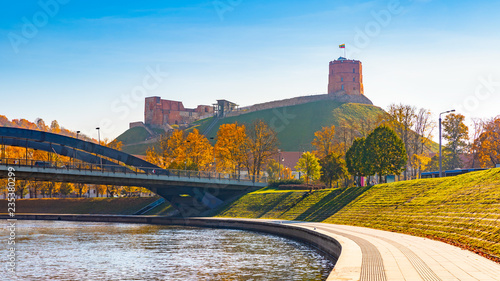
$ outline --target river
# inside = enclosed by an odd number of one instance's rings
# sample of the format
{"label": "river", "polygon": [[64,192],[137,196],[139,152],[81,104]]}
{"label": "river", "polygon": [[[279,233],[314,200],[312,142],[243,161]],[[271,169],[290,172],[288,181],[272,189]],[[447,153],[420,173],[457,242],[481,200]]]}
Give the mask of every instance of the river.
{"label": "river", "polygon": [[[25,221],[19,220],[16,231],[17,279],[10,280],[245,280],[325,280],[333,267],[333,263],[314,250],[304,244],[276,236],[239,230],[196,228],[139,224],[54,221]],[[0,234],[1,250],[7,249],[8,232],[4,229]],[[6,220],[0,220],[1,225],[7,225]],[[2,275],[6,272],[2,267]]]}

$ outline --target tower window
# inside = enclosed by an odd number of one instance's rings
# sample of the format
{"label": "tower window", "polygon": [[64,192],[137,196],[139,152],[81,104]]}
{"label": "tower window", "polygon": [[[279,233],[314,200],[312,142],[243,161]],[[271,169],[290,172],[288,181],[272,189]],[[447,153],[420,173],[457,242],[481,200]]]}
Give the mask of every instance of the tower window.
{"label": "tower window", "polygon": [[341,77],[341,82],[343,82],[343,77]]}
{"label": "tower window", "polygon": [[353,87],[353,91],[354,90],[357,88]]}
{"label": "tower window", "polygon": [[344,85],[342,83],[341,88],[343,91],[344,89]]}
{"label": "tower window", "polygon": [[353,73],[355,73],[355,68],[353,68]]}
{"label": "tower window", "polygon": [[355,82],[355,76],[353,79],[353,82]]}

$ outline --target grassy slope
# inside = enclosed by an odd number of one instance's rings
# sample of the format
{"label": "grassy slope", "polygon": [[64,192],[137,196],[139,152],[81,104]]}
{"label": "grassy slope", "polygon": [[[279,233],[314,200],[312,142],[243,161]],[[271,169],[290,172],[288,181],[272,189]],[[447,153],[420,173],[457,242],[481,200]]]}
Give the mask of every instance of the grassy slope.
{"label": "grassy slope", "polygon": [[[273,109],[263,110],[242,115],[223,119],[218,122],[208,137],[215,137],[217,133],[216,128],[223,124],[237,122],[240,124],[251,124],[254,120],[261,119],[265,121],[277,131],[280,142],[280,148],[286,151],[300,151],[310,148],[310,144],[314,137],[314,132],[321,130],[322,126],[338,125],[340,120],[348,120],[351,122],[356,122],[367,119],[377,119],[377,116],[384,113],[382,109],[378,107],[370,105],[349,103],[341,103],[331,100],[327,100]],[[148,132],[142,127],[136,127],[126,131],[116,138],[124,144],[123,151],[127,153],[145,155],[146,150],[151,144],[144,144],[132,145],[135,143],[143,141],[149,136]],[[207,118],[193,123],[194,126],[187,130],[190,131],[195,128],[202,132],[212,122],[213,118]]]}
{"label": "grassy slope", "polygon": [[141,142],[146,140],[150,135],[146,129],[142,127],[135,127],[129,129],[116,138],[117,141],[120,141],[125,145]]}
{"label": "grassy slope", "polygon": [[[156,197],[152,197],[140,198],[135,197],[131,198],[115,198],[63,199],[20,199],[16,200],[16,213],[49,213],[72,214],[121,214],[128,215],[132,214],[156,200]],[[7,210],[7,200],[0,200],[0,206],[2,206],[2,210]]]}
{"label": "grassy slope", "polygon": [[500,255],[500,169],[485,170],[450,178],[417,180],[378,185],[371,188],[350,188],[343,192],[334,189],[314,192],[310,194],[305,191],[273,191],[266,189],[248,194],[219,212],[217,216],[234,217],[291,219],[307,221],[320,221],[332,223],[355,225],[400,232],[441,240],[482,253],[494,259]]}
{"label": "grassy slope", "polygon": [[[254,120],[261,119],[265,121],[277,131],[280,142],[280,148],[286,151],[300,151],[309,147],[311,142],[314,138],[314,132],[321,130],[322,126],[338,125],[340,120],[345,119],[355,122],[366,119],[376,119],[379,114],[383,114],[385,112],[378,107],[370,105],[349,103],[343,103],[327,100],[273,109],[263,110],[238,116],[225,118],[219,121],[214,128],[216,128],[223,124],[238,122],[240,124],[251,124]],[[201,132],[210,124],[211,118],[199,123],[198,128]],[[218,131],[213,129],[208,137],[214,137]]]}

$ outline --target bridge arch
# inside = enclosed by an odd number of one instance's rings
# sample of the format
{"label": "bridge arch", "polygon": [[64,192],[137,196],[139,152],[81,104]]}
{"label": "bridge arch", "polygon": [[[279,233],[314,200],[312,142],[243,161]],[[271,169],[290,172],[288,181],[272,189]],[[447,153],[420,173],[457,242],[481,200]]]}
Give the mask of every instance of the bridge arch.
{"label": "bridge arch", "polygon": [[93,164],[117,164],[109,159],[140,169],[147,168],[160,168],[160,167],[129,154],[107,147],[95,143],[82,140],[57,134],[41,131],[17,128],[5,127],[0,127],[0,144],[21,147],[25,147],[54,153],[76,159]]}

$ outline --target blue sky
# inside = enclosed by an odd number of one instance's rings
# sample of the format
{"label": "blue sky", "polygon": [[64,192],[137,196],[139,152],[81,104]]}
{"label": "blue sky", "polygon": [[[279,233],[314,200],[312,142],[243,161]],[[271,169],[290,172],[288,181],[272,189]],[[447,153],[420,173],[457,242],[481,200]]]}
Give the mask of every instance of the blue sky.
{"label": "blue sky", "polygon": [[212,104],[217,99],[228,99],[243,106],[268,101],[306,95],[325,93],[327,88],[328,62],[343,54],[337,45],[346,43],[348,57],[361,60],[363,64],[365,95],[378,106],[385,108],[392,103],[404,103],[430,109],[436,114],[454,107],[469,118],[494,117],[500,113],[500,37],[498,32],[500,3],[496,1],[427,1],[421,0],[377,1],[276,0],[272,1],[230,0],[186,1],[116,1],[42,0],[38,1],[9,1],[0,11],[0,77],[1,113],[9,118],[25,118],[33,122],[38,116],[47,122],[56,119],[65,127],[96,137],[95,127],[100,126],[103,137],[114,138],[128,128],[129,122],[143,121],[144,96],[153,96],[182,101],[187,108],[201,104]]}

